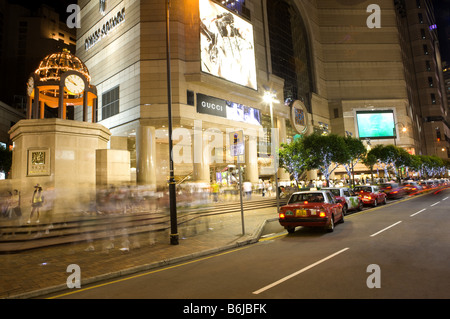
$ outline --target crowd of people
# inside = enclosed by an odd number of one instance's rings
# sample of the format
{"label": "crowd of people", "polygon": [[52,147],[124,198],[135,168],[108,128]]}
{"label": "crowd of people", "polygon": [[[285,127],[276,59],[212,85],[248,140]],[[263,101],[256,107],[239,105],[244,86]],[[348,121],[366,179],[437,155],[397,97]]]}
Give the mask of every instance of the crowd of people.
{"label": "crowd of people", "polygon": [[[128,186],[113,186],[97,189],[95,196],[87,202],[81,203],[80,210],[85,213],[100,215],[119,214],[125,214],[139,212],[150,212],[163,211],[169,209],[169,189],[157,190],[142,186]],[[53,210],[50,203],[57,195],[49,190],[44,190],[38,183],[34,189],[29,203],[23,201],[20,191],[16,189],[4,192],[0,197],[0,217],[4,219],[22,219],[28,223],[39,223],[41,211],[47,212]],[[238,182],[228,185],[215,181],[210,183],[185,183],[177,185],[176,203],[178,207],[183,208],[195,207],[217,202],[227,202],[238,201],[240,196]],[[244,200],[250,200],[256,198],[268,198],[275,197],[277,192],[281,198],[287,197],[296,191],[314,188],[348,186],[354,182],[347,179],[335,179],[328,182],[320,179],[297,182],[278,181],[278,190],[272,180],[260,180],[256,183],[245,181],[242,186]],[[364,185],[372,182],[370,178],[364,179],[355,179],[354,185]],[[385,179],[376,179],[373,183],[382,183]],[[22,211],[25,206],[31,210]]]}

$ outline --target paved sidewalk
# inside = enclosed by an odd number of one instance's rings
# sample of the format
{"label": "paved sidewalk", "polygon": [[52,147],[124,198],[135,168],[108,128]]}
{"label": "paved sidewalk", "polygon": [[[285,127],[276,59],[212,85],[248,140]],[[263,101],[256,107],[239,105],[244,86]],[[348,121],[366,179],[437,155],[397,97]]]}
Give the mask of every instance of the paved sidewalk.
{"label": "paved sidewalk", "polygon": [[149,233],[129,236],[125,233],[121,236],[106,240],[98,240],[91,243],[86,242],[69,244],[31,250],[18,253],[0,255],[0,298],[31,298],[58,291],[68,290],[66,283],[68,277],[67,266],[71,264],[78,264],[81,270],[81,286],[102,280],[109,279],[179,262],[244,245],[257,242],[267,220],[273,220],[277,218],[276,207],[251,210],[244,212],[244,219],[245,235],[242,231],[241,213],[228,213],[199,218],[185,225],[179,226],[179,245],[170,245],[168,231],[157,233]]}

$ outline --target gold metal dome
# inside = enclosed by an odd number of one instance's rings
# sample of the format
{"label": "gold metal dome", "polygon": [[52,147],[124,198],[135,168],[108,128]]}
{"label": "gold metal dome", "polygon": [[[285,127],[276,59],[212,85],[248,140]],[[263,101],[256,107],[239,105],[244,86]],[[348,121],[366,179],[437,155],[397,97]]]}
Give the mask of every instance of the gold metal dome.
{"label": "gold metal dome", "polygon": [[72,54],[66,48],[62,52],[54,53],[47,56],[41,61],[39,66],[35,72],[38,77],[40,81],[47,81],[52,80],[59,81],[61,76],[64,72],[71,71],[75,71],[79,72],[84,75],[89,83],[91,79],[87,68],[83,62],[79,58]]}

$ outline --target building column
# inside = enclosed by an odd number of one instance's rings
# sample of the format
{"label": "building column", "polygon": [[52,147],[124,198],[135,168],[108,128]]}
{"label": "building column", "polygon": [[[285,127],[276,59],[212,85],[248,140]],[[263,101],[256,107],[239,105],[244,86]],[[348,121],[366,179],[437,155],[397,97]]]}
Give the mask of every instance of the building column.
{"label": "building column", "polygon": [[63,119],[65,119],[65,112],[64,93],[64,85],[62,84],[60,84],[59,89],[58,109],[58,118]]}
{"label": "building column", "polygon": [[32,117],[33,105],[33,101],[31,97],[32,96],[28,96],[27,99],[27,119],[31,119]]}
{"label": "building column", "polygon": [[83,121],[86,122],[88,121],[88,100],[87,91],[86,89],[83,93]]}
{"label": "building column", "polygon": [[155,127],[148,126],[144,126],[140,125],[136,137],[136,149],[137,183],[143,185],[153,185],[156,189],[156,132]]}
{"label": "building column", "polygon": [[45,115],[45,103],[42,101],[40,101],[39,106],[40,104],[39,113],[39,117],[40,119],[44,119]]}
{"label": "building column", "polygon": [[32,118],[34,119],[38,119],[39,117],[39,89],[36,87],[35,86],[34,93],[34,97],[32,111]]}
{"label": "building column", "polygon": [[210,151],[207,138],[207,134],[204,134],[201,129],[199,130],[194,129],[194,132],[192,140],[193,168],[193,180],[197,182],[203,182],[210,183]]}
{"label": "building column", "polygon": [[245,163],[246,167],[245,174],[245,181],[249,181],[253,184],[257,184],[259,180],[258,164],[257,159],[257,135],[248,135],[245,142]]}

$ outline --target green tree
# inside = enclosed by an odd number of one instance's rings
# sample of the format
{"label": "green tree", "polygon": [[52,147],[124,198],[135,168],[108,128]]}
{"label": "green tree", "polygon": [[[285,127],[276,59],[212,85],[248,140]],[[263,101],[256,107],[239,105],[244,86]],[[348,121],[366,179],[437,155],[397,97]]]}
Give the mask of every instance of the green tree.
{"label": "green tree", "polygon": [[396,167],[395,163],[396,159],[398,156],[398,148],[393,145],[387,145],[385,146],[380,144],[378,145],[377,145],[369,151],[369,155],[370,154],[376,157],[379,164],[383,166],[384,172],[386,177],[390,176],[389,175],[387,170],[392,169],[396,174]]}
{"label": "green tree", "polygon": [[371,177],[372,185],[374,181],[373,176],[373,168],[376,163],[377,165],[378,160],[376,156],[372,153],[369,151],[366,155],[362,160],[362,163],[370,169],[371,173]]}
{"label": "green tree", "polygon": [[355,165],[361,160],[366,157],[367,151],[363,143],[360,139],[351,137],[352,136],[348,136],[343,138],[346,145],[347,152],[348,156],[348,160],[345,164],[344,162],[343,165],[352,180],[352,185],[354,185],[354,175],[353,173]]}
{"label": "green tree", "polygon": [[307,159],[303,145],[302,138],[295,138],[292,142],[288,144],[282,143],[281,147],[278,151],[279,161],[279,166],[289,172],[292,177],[297,183],[298,186],[300,177],[307,167]]}
{"label": "green tree", "polygon": [[422,175],[422,162],[420,156],[416,155],[411,155],[410,158],[411,162],[410,165],[410,169],[414,170],[413,171],[418,173],[420,178]]}
{"label": "green tree", "polygon": [[314,133],[313,134],[303,137],[303,144],[306,153],[308,169],[318,169],[324,176],[329,185],[329,178],[331,174],[338,166],[348,162],[349,160],[349,156],[344,138],[335,134],[321,135]]}
{"label": "green tree", "polygon": [[411,166],[412,162],[411,156],[405,149],[398,147],[397,147],[397,156],[395,160],[395,165],[397,168],[397,172],[398,172],[397,176],[401,179],[403,178],[401,170],[404,169],[406,170]]}

